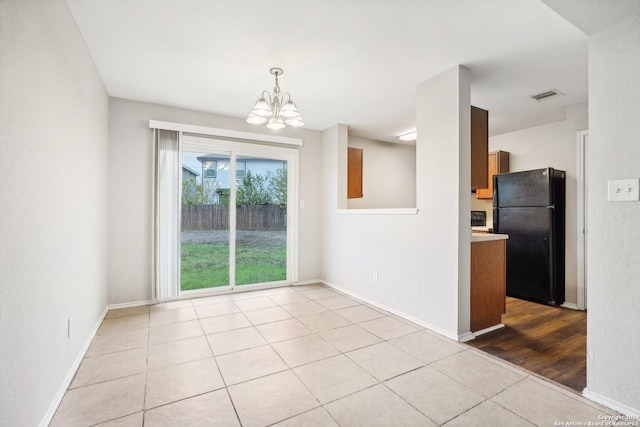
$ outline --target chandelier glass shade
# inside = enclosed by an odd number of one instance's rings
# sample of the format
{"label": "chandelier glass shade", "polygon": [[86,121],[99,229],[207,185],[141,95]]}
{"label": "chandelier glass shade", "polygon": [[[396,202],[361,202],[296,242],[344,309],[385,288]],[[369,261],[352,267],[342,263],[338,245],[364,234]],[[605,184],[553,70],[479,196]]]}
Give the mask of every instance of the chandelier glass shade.
{"label": "chandelier glass shade", "polygon": [[275,86],[272,94],[265,90],[255,104],[246,121],[251,124],[259,125],[264,123],[269,129],[278,130],[287,126],[296,127],[304,126],[304,123],[298,111],[296,104],[293,102],[289,93],[281,93],[278,80],[278,76],[283,74],[282,68],[271,68],[270,71],[275,77]]}

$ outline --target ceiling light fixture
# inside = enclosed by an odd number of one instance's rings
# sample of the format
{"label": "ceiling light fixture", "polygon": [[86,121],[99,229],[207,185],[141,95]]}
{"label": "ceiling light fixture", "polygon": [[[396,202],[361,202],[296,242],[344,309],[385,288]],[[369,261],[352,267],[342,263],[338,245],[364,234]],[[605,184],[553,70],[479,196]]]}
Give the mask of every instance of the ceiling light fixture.
{"label": "ceiling light fixture", "polygon": [[263,91],[261,96],[256,102],[246,121],[251,124],[262,124],[266,123],[267,127],[274,130],[279,130],[287,126],[298,127],[302,127],[304,123],[293,100],[288,92],[281,94],[277,76],[283,75],[283,69],[275,67],[270,69],[270,73],[275,76],[275,86],[273,90],[273,95],[270,95],[268,91]]}
{"label": "ceiling light fixture", "polygon": [[412,141],[417,139],[417,131],[413,131],[399,136],[399,139],[403,141]]}

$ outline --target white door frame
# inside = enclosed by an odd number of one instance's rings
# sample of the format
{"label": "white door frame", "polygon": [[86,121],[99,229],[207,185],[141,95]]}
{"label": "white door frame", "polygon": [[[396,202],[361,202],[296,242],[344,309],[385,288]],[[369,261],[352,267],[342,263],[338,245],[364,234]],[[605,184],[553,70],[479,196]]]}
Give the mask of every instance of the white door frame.
{"label": "white door frame", "polygon": [[588,130],[585,130],[577,132],[577,161],[576,165],[577,185],[577,258],[577,309],[582,310],[587,310],[587,269],[588,233],[587,210],[588,205],[587,192],[587,188],[588,184],[587,180],[588,172],[587,166],[588,154]]}

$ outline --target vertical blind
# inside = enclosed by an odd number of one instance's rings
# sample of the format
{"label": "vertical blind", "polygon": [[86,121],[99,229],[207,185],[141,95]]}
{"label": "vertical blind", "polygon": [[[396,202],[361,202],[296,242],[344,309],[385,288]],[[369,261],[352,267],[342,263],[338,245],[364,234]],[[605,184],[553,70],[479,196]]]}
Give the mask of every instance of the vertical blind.
{"label": "vertical blind", "polygon": [[161,300],[174,297],[178,295],[180,276],[179,266],[180,212],[180,177],[181,169],[180,152],[181,132],[168,130],[154,129],[154,271],[154,300]]}

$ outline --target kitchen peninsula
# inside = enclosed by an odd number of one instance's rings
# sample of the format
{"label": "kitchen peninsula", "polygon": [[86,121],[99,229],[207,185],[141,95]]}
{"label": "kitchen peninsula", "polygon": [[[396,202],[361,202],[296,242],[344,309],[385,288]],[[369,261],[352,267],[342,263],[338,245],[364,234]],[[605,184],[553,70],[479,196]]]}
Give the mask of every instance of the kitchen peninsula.
{"label": "kitchen peninsula", "polygon": [[471,332],[476,332],[501,325],[501,315],[505,313],[506,285],[506,241],[509,235],[503,234],[472,233],[471,244],[471,281],[470,286],[471,290],[470,325]]}

